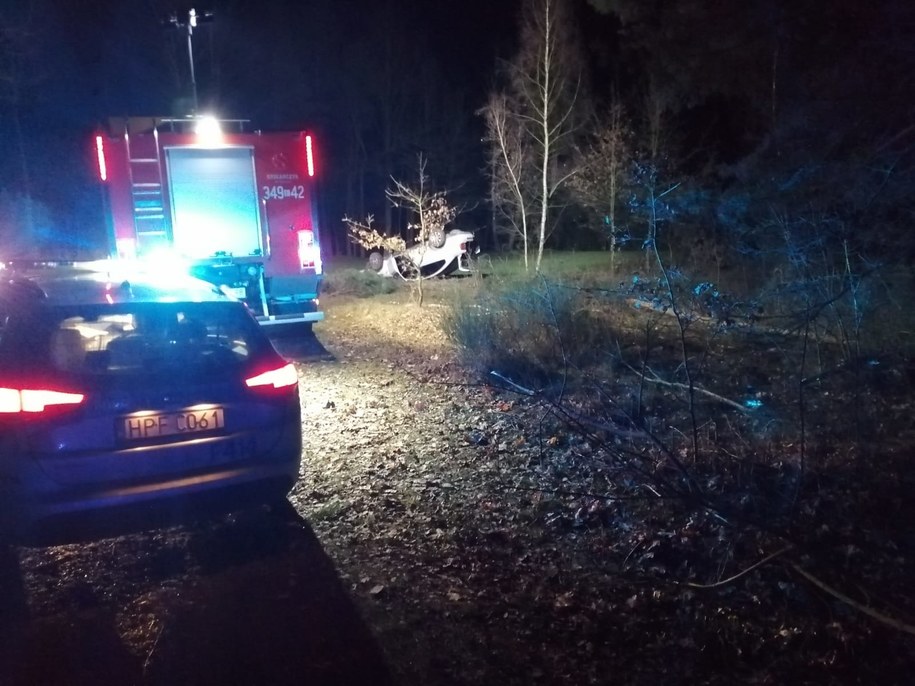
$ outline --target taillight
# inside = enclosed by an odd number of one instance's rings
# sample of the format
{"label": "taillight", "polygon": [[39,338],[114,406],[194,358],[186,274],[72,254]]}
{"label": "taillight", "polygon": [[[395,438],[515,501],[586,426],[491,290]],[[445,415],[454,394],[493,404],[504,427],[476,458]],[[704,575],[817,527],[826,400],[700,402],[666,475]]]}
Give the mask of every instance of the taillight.
{"label": "taillight", "polygon": [[277,389],[298,385],[298,376],[295,368],[292,363],[285,364],[285,366],[258,374],[245,380],[247,387],[271,387]]}
{"label": "taillight", "polygon": [[312,138],[309,134],[305,136],[307,173],[309,177],[314,177],[315,173],[314,155]]}
{"label": "taillight", "polygon": [[322,265],[319,246],[316,244],[313,231],[309,229],[305,229],[297,231],[298,247],[298,255],[301,269],[314,269],[316,273],[320,274],[322,270]]}
{"label": "taillight", "polygon": [[96,138],[96,148],[98,164],[99,176],[100,180],[104,183],[108,179],[106,157],[104,147],[104,138],[99,134]]}
{"label": "taillight", "polygon": [[47,389],[26,389],[0,388],[0,413],[4,414],[19,413],[42,413],[52,407],[82,404],[84,398],[83,394]]}

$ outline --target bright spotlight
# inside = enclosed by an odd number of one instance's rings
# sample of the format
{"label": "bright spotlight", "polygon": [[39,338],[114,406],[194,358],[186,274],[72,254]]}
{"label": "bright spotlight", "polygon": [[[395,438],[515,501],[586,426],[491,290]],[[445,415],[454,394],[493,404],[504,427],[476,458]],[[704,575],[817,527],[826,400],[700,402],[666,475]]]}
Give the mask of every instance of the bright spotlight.
{"label": "bright spotlight", "polygon": [[195,130],[199,142],[203,145],[219,145],[222,141],[222,131],[218,120],[212,116],[208,115],[199,117],[197,121]]}

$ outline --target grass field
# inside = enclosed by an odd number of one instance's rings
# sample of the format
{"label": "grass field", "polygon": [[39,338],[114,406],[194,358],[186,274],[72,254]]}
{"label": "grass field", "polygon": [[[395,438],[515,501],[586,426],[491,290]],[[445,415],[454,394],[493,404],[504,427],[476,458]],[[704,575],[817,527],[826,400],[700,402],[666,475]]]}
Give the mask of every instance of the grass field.
{"label": "grass field", "polygon": [[[915,296],[915,283],[909,270],[897,268],[869,271],[867,277],[846,274],[839,270],[819,274],[789,273],[789,269],[762,271],[750,260],[722,271],[715,263],[687,269],[671,268],[671,281],[681,301],[694,300],[697,288],[707,288],[707,293],[716,293],[717,304],[728,301],[731,315],[736,314],[732,304],[743,302],[745,311],[753,310],[765,318],[790,326],[805,311],[815,312],[819,328],[812,332],[826,339],[844,338],[848,344],[865,350],[894,351],[915,350],[915,309],[907,305]],[[508,253],[481,254],[475,261],[478,269],[474,289],[466,287],[467,278],[446,280],[461,285],[424,289],[448,300],[451,292],[455,299],[474,298],[477,291],[522,288],[526,282],[615,291],[619,294],[668,299],[666,289],[659,279],[660,269],[641,251],[627,251],[616,254],[613,271],[607,251],[548,251],[544,253],[540,273],[534,272],[532,259],[526,269],[521,255]],[[380,277],[366,269],[365,258],[335,255],[327,260],[325,292],[367,297],[416,287],[399,279]]]}

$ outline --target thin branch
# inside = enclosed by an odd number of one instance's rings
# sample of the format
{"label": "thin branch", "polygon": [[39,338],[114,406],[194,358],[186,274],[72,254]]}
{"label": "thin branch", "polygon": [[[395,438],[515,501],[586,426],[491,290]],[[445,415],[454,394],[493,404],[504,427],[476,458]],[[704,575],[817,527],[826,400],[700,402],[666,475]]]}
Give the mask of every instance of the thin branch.
{"label": "thin branch", "polygon": [[915,626],[906,623],[886,615],[868,606],[862,604],[852,599],[846,595],[828,585],[799,566],[793,563],[788,563],[791,568],[823,591],[860,612],[886,625],[909,634],[915,635]]}
{"label": "thin branch", "polygon": [[683,182],[679,182],[662,192],[657,195],[657,199],[659,199],[670,193],[678,188]]}
{"label": "thin branch", "polygon": [[[686,384],[678,382],[667,381],[659,377],[654,371],[647,367],[646,370],[651,373],[651,377],[635,369],[627,363],[623,362],[632,372],[638,375],[646,381],[656,384],[685,390],[689,390],[690,387]],[[730,406],[746,414],[751,413],[750,409],[737,402],[699,386],[694,385],[692,390],[719,402]]]}
{"label": "thin branch", "polygon": [[692,582],[687,582],[686,585],[693,588],[702,589],[713,589],[719,587],[724,586],[733,582],[749,573],[755,569],[769,562],[773,559],[780,556],[793,548],[793,545],[789,545],[769,555],[743,570],[728,578],[712,584],[700,584]]}
{"label": "thin branch", "polygon": [[496,377],[510,386],[516,391],[527,396],[532,396],[537,395],[535,391],[526,388],[517,384],[508,378],[493,369],[489,375]]}

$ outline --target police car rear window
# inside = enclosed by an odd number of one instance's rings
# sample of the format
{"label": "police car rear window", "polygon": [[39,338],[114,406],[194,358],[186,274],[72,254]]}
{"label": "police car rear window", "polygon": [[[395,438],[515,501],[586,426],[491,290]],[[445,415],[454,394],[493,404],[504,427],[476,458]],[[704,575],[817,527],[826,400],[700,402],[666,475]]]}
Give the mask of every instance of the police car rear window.
{"label": "police car rear window", "polygon": [[36,363],[69,373],[103,375],[113,374],[223,372],[235,365],[242,364],[261,351],[265,344],[264,337],[256,324],[237,303],[124,303],[110,306],[83,306],[79,307],[47,306],[30,318],[8,323],[0,347],[0,356],[7,362],[18,357],[25,363]]}

